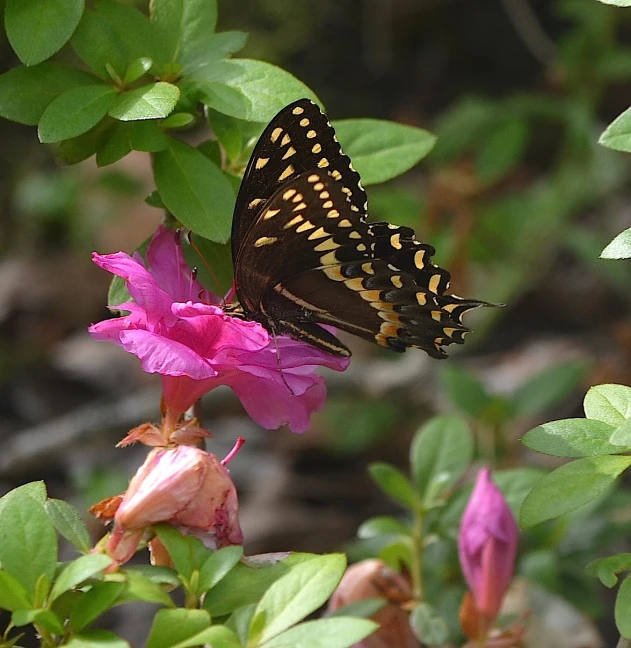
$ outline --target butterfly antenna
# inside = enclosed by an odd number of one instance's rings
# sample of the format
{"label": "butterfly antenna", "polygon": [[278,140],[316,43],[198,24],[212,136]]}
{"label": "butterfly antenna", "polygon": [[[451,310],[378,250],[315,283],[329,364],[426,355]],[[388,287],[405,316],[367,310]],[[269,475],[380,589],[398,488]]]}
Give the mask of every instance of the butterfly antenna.
{"label": "butterfly antenna", "polygon": [[[195,251],[201,260],[205,268],[208,272],[212,278],[216,286],[217,290],[217,294],[221,294],[222,289],[221,284],[216,274],[212,268],[204,257],[192,238],[192,232],[189,230],[187,233],[187,237],[188,241],[191,246]],[[222,302],[223,304],[223,297]]]}

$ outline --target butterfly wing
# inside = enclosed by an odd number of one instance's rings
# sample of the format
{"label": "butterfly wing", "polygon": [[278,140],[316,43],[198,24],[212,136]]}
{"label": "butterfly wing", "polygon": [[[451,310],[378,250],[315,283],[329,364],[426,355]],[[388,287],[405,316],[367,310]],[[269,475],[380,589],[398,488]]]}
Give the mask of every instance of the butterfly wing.
{"label": "butterfly wing", "polygon": [[353,210],[365,218],[366,212],[366,195],[361,185],[359,174],[352,167],[350,160],[342,151],[332,126],[316,104],[307,99],[301,99],[285,107],[264,130],[255,147],[245,172],[236,203],[232,228],[232,247],[233,259],[237,258],[245,236],[265,204],[280,186],[310,169],[326,169],[341,182],[345,193],[349,198]]}
{"label": "butterfly wing", "polygon": [[328,324],[393,350],[402,351],[411,346],[421,348],[434,357],[445,357],[442,346],[462,342],[466,329],[461,322],[462,313],[482,303],[443,294],[449,282],[449,273],[431,264],[432,247],[414,241],[412,230],[365,223],[344,190],[345,185],[326,171],[307,171],[283,185],[268,201],[244,237],[235,265],[235,285],[240,302],[249,318],[258,319],[269,327],[338,354],[348,356],[348,349],[317,324]]}

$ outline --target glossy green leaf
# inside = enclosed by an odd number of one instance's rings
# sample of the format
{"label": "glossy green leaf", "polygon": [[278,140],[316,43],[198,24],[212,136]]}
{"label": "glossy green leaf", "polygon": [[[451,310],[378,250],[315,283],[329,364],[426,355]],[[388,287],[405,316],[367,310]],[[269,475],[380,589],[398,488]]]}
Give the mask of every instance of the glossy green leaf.
{"label": "glossy green leaf", "polygon": [[96,574],[100,573],[112,563],[112,559],[102,554],[88,554],[82,556],[66,565],[54,582],[53,587],[50,593],[50,600],[55,600],[58,596],[82,583]]}
{"label": "glossy green leaf", "polygon": [[70,38],[81,18],[84,8],[84,0],[6,0],[5,7],[5,28],[9,42],[20,59],[27,66],[34,65],[47,59],[59,50]]}
{"label": "glossy green leaf", "polygon": [[171,62],[179,62],[190,48],[199,47],[209,40],[214,33],[217,20],[217,0],[153,0],[151,4],[151,20],[157,31],[161,34],[165,49],[165,59]]}
{"label": "glossy green leaf", "polygon": [[210,555],[201,567],[199,573],[199,584],[198,589],[199,593],[208,591],[224,578],[228,573],[240,560],[243,555],[243,548],[239,546],[229,546],[214,552]]}
{"label": "glossy green leaf", "polygon": [[217,62],[195,72],[193,79],[198,82],[201,100],[217,111],[236,118],[256,122],[268,122],[284,107],[295,100],[306,97],[317,102],[317,98],[311,90],[288,72],[266,62],[247,59],[232,59]]}
{"label": "glossy green leaf", "polygon": [[67,90],[81,86],[92,85],[98,80],[89,73],[54,62],[44,62],[31,67],[22,66],[11,69],[0,76],[0,116],[27,125],[37,125],[46,107],[58,96]]}
{"label": "glossy green leaf", "polygon": [[97,166],[102,167],[112,164],[123,158],[131,152],[130,137],[130,133],[136,123],[123,123],[119,122],[114,124],[107,139],[103,143],[96,153],[96,158]]}
{"label": "glossy green leaf", "polygon": [[220,59],[226,59],[243,48],[248,40],[248,33],[239,31],[226,31],[210,35],[206,35],[202,38],[187,42],[180,58],[185,76],[193,76],[197,74],[204,74],[204,69],[216,65]]}
{"label": "glossy green leaf", "polygon": [[176,608],[178,609],[159,610],[154,619],[145,648],[169,648],[197,634],[210,627],[211,619],[207,611],[203,610]]}
{"label": "glossy green leaf", "polygon": [[156,119],[167,117],[174,109],[180,95],[179,89],[175,85],[164,82],[155,82],[120,94],[109,110],[109,115],[121,121]]}
{"label": "glossy green leaf", "polygon": [[407,477],[399,470],[393,466],[386,463],[377,462],[369,465],[369,474],[377,483],[384,492],[407,508],[412,509],[416,503],[416,496],[413,488]]}
{"label": "glossy green leaf", "polygon": [[[257,606],[252,622],[250,633],[250,641],[261,643],[266,642],[293,625],[323,605],[333,592],[343,575],[346,565],[346,557],[340,553],[320,556],[294,567],[267,590]],[[257,632],[257,626],[260,622],[261,630]]]}
{"label": "glossy green leaf", "polygon": [[589,419],[564,419],[543,424],[531,430],[522,438],[522,442],[528,447],[538,452],[554,456],[574,458],[617,453],[622,452],[621,448],[611,444],[609,440],[615,428],[603,422]]}
{"label": "glossy green leaf", "polygon": [[132,150],[155,153],[164,150],[169,147],[172,140],[162,130],[154,120],[140,120],[142,121],[133,122],[132,127],[128,132],[129,136],[129,143]]}
{"label": "glossy green leaf", "polygon": [[471,462],[473,455],[474,443],[472,434],[466,422],[461,417],[444,415],[434,417],[417,432],[410,448],[410,464],[415,485],[422,497],[425,506],[429,507],[441,500],[445,494],[460,478]]}
{"label": "glossy green leaf", "polygon": [[438,646],[442,645],[447,641],[449,633],[449,629],[444,619],[439,616],[435,608],[431,605],[427,603],[420,603],[413,608],[410,614],[410,625],[416,637],[427,646]]}
{"label": "glossy green leaf", "polygon": [[173,645],[172,648],[196,648],[201,645],[208,646],[212,646],[212,648],[242,648],[242,645],[237,636],[231,629],[225,626],[219,626],[215,625],[200,632],[192,636],[186,640]]}
{"label": "glossy green leaf", "polygon": [[363,619],[339,616],[305,622],[289,629],[265,643],[265,648],[348,648],[355,645],[360,641],[374,632],[380,627],[377,623]]}
{"label": "glossy green leaf", "polygon": [[135,82],[139,79],[151,69],[153,62],[149,57],[141,57],[130,63],[126,71],[123,80],[124,85],[128,85]]}
{"label": "glossy green leaf", "polygon": [[49,610],[39,608],[28,610],[18,610],[11,615],[11,620],[14,625],[19,627],[36,623],[36,624],[57,635],[63,635],[64,631],[64,626],[61,620],[56,614]]}
{"label": "glossy green leaf", "polygon": [[616,428],[623,424],[625,420],[631,418],[631,387],[623,385],[611,384],[604,384],[591,387],[588,391],[584,400],[584,410],[587,418],[604,422]]}
{"label": "glossy green leaf", "polygon": [[158,192],[167,207],[181,223],[208,239],[222,243],[229,239],[235,196],[231,186],[218,167],[197,150],[180,141],[172,140],[168,149],[157,153],[155,157],[154,172]]}
{"label": "glossy green leaf", "polygon": [[114,605],[125,589],[127,585],[123,582],[109,581],[97,583],[78,600],[72,611],[69,621],[69,627],[74,632],[81,632]]}
{"label": "glossy green leaf", "polygon": [[11,611],[23,609],[29,609],[32,605],[27,592],[20,582],[10,573],[4,570],[0,569],[0,609]]}
{"label": "glossy green leaf", "polygon": [[208,112],[208,119],[215,135],[230,160],[234,161],[238,159],[242,149],[243,143],[243,139],[238,120],[211,109]]}
{"label": "glossy green leaf", "polygon": [[600,256],[604,259],[626,259],[631,258],[631,228],[628,228],[616,236],[603,250]]}
{"label": "glossy green leaf", "polygon": [[201,566],[207,559],[209,552],[199,539],[192,536],[185,536],[171,526],[165,524],[155,525],[154,529],[167,550],[175,566],[176,572],[187,580],[191,578],[192,573],[199,570]]}
{"label": "glossy green leaf", "polygon": [[57,144],[53,145],[57,158],[62,162],[66,164],[75,164],[89,158],[96,153],[104,146],[107,141],[115,123],[113,119],[106,117],[86,132],[76,137],[58,142]]}
{"label": "glossy green leaf", "polygon": [[616,118],[606,129],[600,137],[599,142],[602,145],[612,149],[627,152],[631,152],[631,107]]}
{"label": "glossy green leaf", "polygon": [[50,143],[73,138],[84,133],[89,130],[104,118],[116,99],[116,93],[113,87],[104,85],[94,85],[75,88],[66,91],[53,100],[46,108],[39,122],[38,133],[41,143]]}
{"label": "glossy green leaf", "polygon": [[357,533],[358,537],[364,539],[388,535],[406,535],[410,534],[410,528],[398,520],[390,516],[376,516],[363,522],[358,529]]}
{"label": "glossy green leaf", "polygon": [[37,501],[24,492],[14,492],[6,500],[0,510],[0,563],[3,569],[12,575],[31,593],[35,592],[36,584],[42,575],[47,576],[49,583],[54,577],[57,560],[57,537],[52,523],[45,512],[42,502]]}
{"label": "glossy green leaf", "polygon": [[120,602],[137,601],[141,601],[157,604],[161,606],[170,608],[175,607],[173,601],[165,589],[165,584],[169,590],[182,584],[172,569],[168,569],[169,574],[168,578],[159,580],[151,578],[152,572],[143,573],[139,568],[131,568],[124,571],[127,582],[127,588],[124,593],[120,598]]}
{"label": "glossy green leaf", "polygon": [[327,612],[327,617],[338,617],[349,616],[363,618],[370,618],[389,603],[384,598],[376,597],[372,597],[355,601],[331,612]]}
{"label": "glossy green leaf", "polygon": [[[268,588],[276,581],[298,565],[316,559],[316,555],[300,553],[290,553],[288,554],[281,554],[284,558],[270,564],[264,562],[256,566],[243,564],[238,564],[229,572],[225,578],[209,591],[204,600],[204,608],[209,610],[214,617],[221,617],[231,613],[238,608],[257,603]],[[253,562],[250,557],[247,562]]]}
{"label": "glossy green leaf", "polygon": [[87,630],[80,634],[73,635],[63,644],[65,648],[131,648],[129,643],[116,635],[112,631],[100,630]]}
{"label": "glossy green leaf", "polygon": [[621,635],[627,639],[631,639],[631,615],[629,615],[629,609],[631,609],[631,575],[628,575],[623,581],[617,593],[614,612],[616,625]]}
{"label": "glossy green leaf", "polygon": [[90,550],[92,545],[88,531],[77,510],[68,503],[62,500],[54,499],[48,499],[45,504],[45,509],[56,529],[63,537],[81,551],[86,552]]}
{"label": "glossy green leaf", "polygon": [[435,136],[425,130],[402,124],[383,120],[369,119],[351,119],[332,122],[345,154],[351,158],[353,165],[360,175],[364,185],[379,184],[400,175],[414,166],[430,152],[436,140]]}
{"label": "glossy green leaf", "polygon": [[520,512],[521,525],[525,527],[533,526],[547,520],[575,510],[593,500],[610,488],[621,473],[631,465],[631,456],[599,456],[579,459],[562,466],[547,475],[537,483],[525,499]]}
{"label": "glossy green leaf", "polygon": [[162,129],[176,129],[185,128],[192,125],[196,121],[196,117],[194,114],[177,112],[172,114],[161,123]]}
{"label": "glossy green leaf", "polygon": [[1,509],[1,505],[7,502],[14,497],[19,497],[28,496],[44,505],[47,499],[47,492],[45,484],[43,481],[34,481],[22,485],[8,492],[0,498],[0,511]]}
{"label": "glossy green leaf", "polygon": [[626,419],[621,425],[612,432],[609,441],[615,447],[617,452],[628,451],[631,447],[631,419]]}

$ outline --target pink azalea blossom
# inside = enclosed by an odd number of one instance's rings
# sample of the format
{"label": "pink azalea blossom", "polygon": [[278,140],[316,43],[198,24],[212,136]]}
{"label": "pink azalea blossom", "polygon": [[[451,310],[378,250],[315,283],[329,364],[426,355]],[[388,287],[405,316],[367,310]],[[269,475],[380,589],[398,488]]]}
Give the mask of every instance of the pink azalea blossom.
{"label": "pink azalea blossom", "polygon": [[326,392],[323,378],[315,374],[316,368],[323,366],[342,371],[348,366],[348,359],[335,356],[284,336],[278,337],[275,344],[261,324],[227,316],[218,304],[220,299],[201,288],[184,261],[174,232],[161,226],[147,249],[147,268],[138,254],[132,257],[122,252],[106,255],[93,254],[93,260],[100,267],[124,279],[134,301],[116,306],[130,314],[93,324],[88,330],[97,339],[112,341],[138,356],[145,372],[162,374],[165,408],[172,413],[182,414],[205,393],[219,385],[229,385],[240,399],[249,415],[264,428],[275,429],[286,423],[295,433],[308,429],[310,414],[324,406]]}
{"label": "pink azalea blossom", "polygon": [[[513,577],[518,543],[518,527],[505,499],[501,492],[493,482],[488,467],[479,471],[473,492],[462,518],[458,540],[459,559],[466,580],[468,584],[477,616],[477,637],[484,637],[493,624],[499,613],[503,598]],[[471,609],[466,616],[471,617]]]}
{"label": "pink azalea blossom", "polygon": [[228,471],[216,457],[196,447],[182,445],[171,448],[154,448],[131,481],[124,495],[104,501],[91,510],[102,520],[114,519],[114,527],[105,545],[105,550],[119,565],[129,560],[135,552],[146,531],[151,525],[163,522],[168,523],[185,533],[196,536],[210,549],[242,544],[243,536],[239,523],[237,493]]}

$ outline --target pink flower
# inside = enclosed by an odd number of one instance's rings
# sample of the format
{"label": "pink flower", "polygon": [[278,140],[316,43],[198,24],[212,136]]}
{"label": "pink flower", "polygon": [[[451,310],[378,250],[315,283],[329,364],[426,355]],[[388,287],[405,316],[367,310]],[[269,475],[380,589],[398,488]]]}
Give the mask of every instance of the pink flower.
{"label": "pink flower", "polygon": [[[518,541],[518,527],[502,493],[492,481],[489,468],[485,468],[479,471],[475,486],[462,518],[458,541],[459,560],[473,600],[474,607],[477,612],[477,636],[472,638],[484,638],[495,621],[499,613],[502,601],[513,577]],[[466,616],[471,617],[470,601],[466,606],[469,611]],[[471,628],[472,624],[468,621],[467,625]]]}
{"label": "pink flower", "polygon": [[367,559],[353,565],[348,568],[329,602],[328,611],[333,612],[352,603],[370,598],[385,597],[389,602],[371,617],[381,626],[370,636],[355,644],[353,648],[419,648],[421,644],[413,634],[409,621],[409,614],[400,606],[412,599],[411,587],[407,579],[390,568],[381,560]]}
{"label": "pink flower", "polygon": [[216,457],[196,447],[182,445],[171,448],[154,448],[131,481],[128,490],[121,496],[104,501],[92,509],[99,519],[114,519],[114,527],[105,545],[106,552],[120,565],[132,557],[148,528],[155,523],[166,522],[179,529],[184,533],[196,536],[210,549],[242,544],[243,536],[239,523],[237,493],[228,471]]}
{"label": "pink flower", "polygon": [[88,329],[95,338],[113,342],[138,356],[145,372],[162,374],[165,407],[172,413],[182,414],[206,392],[221,384],[231,386],[252,418],[266,429],[275,429],[286,423],[295,433],[308,429],[310,413],[323,407],[326,393],[323,378],[313,373],[320,365],[343,371],[348,365],[348,359],[337,357],[283,336],[277,338],[278,354],[273,340],[260,324],[228,316],[218,305],[219,299],[207,291],[194,279],[184,261],[174,232],[160,227],[147,249],[147,269],[138,254],[133,258],[123,252],[107,255],[93,254],[93,260],[100,267],[124,279],[133,302],[117,305],[119,309],[129,311],[128,315],[94,324]]}

